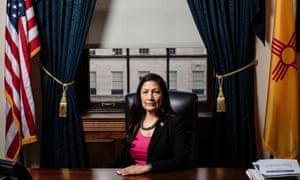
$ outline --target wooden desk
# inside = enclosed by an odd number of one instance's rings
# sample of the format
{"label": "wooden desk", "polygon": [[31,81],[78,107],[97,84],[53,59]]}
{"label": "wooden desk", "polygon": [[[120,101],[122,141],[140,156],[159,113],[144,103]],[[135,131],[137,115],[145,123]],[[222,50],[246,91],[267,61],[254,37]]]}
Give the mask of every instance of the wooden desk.
{"label": "wooden desk", "polygon": [[29,169],[33,180],[101,180],[161,180],[174,180],[178,179],[193,180],[225,180],[229,179],[244,180],[249,180],[245,173],[246,169],[240,168],[197,168],[199,169],[194,169],[182,171],[175,172],[159,173],[148,174],[135,176],[118,176],[116,173],[116,169]]}

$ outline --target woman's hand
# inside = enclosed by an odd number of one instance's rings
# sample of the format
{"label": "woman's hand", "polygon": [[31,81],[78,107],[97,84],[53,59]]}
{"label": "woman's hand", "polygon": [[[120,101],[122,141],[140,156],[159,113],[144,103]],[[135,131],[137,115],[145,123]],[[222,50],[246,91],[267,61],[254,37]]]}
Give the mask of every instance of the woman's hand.
{"label": "woman's hand", "polygon": [[119,175],[125,176],[128,175],[138,175],[146,173],[150,171],[151,170],[151,166],[149,165],[133,165],[129,166],[125,168],[118,170],[117,173]]}

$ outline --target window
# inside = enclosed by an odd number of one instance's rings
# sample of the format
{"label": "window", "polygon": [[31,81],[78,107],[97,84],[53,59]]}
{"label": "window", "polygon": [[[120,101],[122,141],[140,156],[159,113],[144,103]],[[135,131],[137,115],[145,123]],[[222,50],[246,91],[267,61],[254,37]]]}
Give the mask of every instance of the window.
{"label": "window", "polygon": [[193,78],[192,87],[192,92],[196,93],[199,97],[204,99],[204,100],[206,99],[205,94],[206,90],[205,86],[204,71],[193,71],[192,74],[192,80]]}
{"label": "window", "polygon": [[123,72],[112,72],[112,88],[111,95],[123,95]]}
{"label": "window", "polygon": [[169,48],[168,50],[170,55],[175,55],[176,53],[176,48]]}
{"label": "window", "polygon": [[[161,75],[167,83],[170,90],[188,91],[196,93],[200,104],[208,104],[208,91],[211,91],[211,84],[207,83],[212,79],[212,74],[208,62],[208,58],[206,54],[202,54],[203,50],[199,48],[147,48],[148,55],[140,54],[140,48],[124,48],[117,51],[127,53],[116,55],[116,49],[90,49],[87,51],[95,53],[89,53],[85,61],[89,62],[89,66],[88,70],[90,74],[90,84],[89,88],[90,96],[90,100],[88,109],[92,111],[119,111],[123,111],[124,96],[128,93],[135,92],[139,82],[143,76],[149,73],[156,73]],[[172,54],[169,53],[170,49],[174,49]],[[113,104],[115,106],[106,106]]]}
{"label": "window", "polygon": [[149,49],[147,48],[140,48],[139,50],[139,54],[142,55],[148,55],[149,53]]}
{"label": "window", "polygon": [[176,90],[177,88],[177,71],[170,71],[169,74],[169,89],[172,90]]}
{"label": "window", "polygon": [[[141,77],[149,73],[156,73],[161,75],[165,80],[170,90],[187,91],[194,92],[198,95],[199,107],[199,111],[210,111],[212,86],[213,84],[212,68],[208,62],[207,52],[196,27],[186,1],[178,0],[153,0],[149,1],[133,0],[128,1],[120,0],[97,0],[95,9],[86,42],[85,49],[76,79],[76,85],[80,84],[85,86],[77,87],[80,96],[78,96],[79,102],[79,108],[85,111],[123,111],[124,107],[124,96],[128,93],[135,92]],[[88,76],[91,71],[96,74]]]}
{"label": "window", "polygon": [[90,84],[90,94],[91,96],[95,96],[97,93],[96,88],[97,90],[96,85],[96,72],[91,71],[90,74],[90,79],[89,77],[90,81],[89,80]]}
{"label": "window", "polygon": [[124,49],[120,48],[113,48],[112,50],[114,55],[122,55],[122,50]]}

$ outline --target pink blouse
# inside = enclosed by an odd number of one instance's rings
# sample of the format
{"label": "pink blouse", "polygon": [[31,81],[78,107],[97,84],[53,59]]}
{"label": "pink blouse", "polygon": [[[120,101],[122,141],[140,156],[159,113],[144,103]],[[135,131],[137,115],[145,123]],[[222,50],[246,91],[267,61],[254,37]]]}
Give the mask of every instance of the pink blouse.
{"label": "pink blouse", "polygon": [[147,163],[147,156],[148,148],[151,138],[152,137],[147,137],[143,135],[140,129],[139,129],[137,133],[136,137],[133,141],[130,150],[131,157],[132,157],[136,164],[137,165],[146,165]]}

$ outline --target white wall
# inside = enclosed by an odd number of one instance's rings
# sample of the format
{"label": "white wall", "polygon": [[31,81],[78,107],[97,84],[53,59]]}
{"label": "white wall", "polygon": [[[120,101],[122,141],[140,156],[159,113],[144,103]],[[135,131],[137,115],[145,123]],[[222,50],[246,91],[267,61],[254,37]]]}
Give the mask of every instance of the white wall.
{"label": "white wall", "polygon": [[96,12],[93,17],[89,35],[86,41],[91,44],[97,44],[103,48],[130,48],[135,47],[139,48],[164,47],[196,47],[203,46],[198,32],[194,25],[193,19],[186,0],[127,0],[97,0],[95,11]]}
{"label": "white wall", "polygon": [[[272,29],[273,19],[273,3],[270,1],[266,1],[266,27],[265,46],[261,41],[257,40],[256,47],[256,58],[258,59],[258,63],[256,67],[256,102],[256,121],[257,141],[260,155],[262,155],[267,156],[266,152],[262,149],[262,139],[264,127],[264,121],[266,101],[267,96],[268,82],[270,62],[271,49],[270,45],[270,41],[272,34],[271,27]],[[271,11],[272,8],[272,13]]]}
{"label": "white wall", "polygon": [[[4,159],[4,154],[5,134],[5,110],[4,112],[5,106],[5,100],[3,92],[4,87],[3,78],[4,80],[3,68],[0,68],[0,158]],[[0,38],[0,67],[4,67],[4,32],[5,22],[6,4],[6,0],[2,0],[1,2],[0,0]]]}

